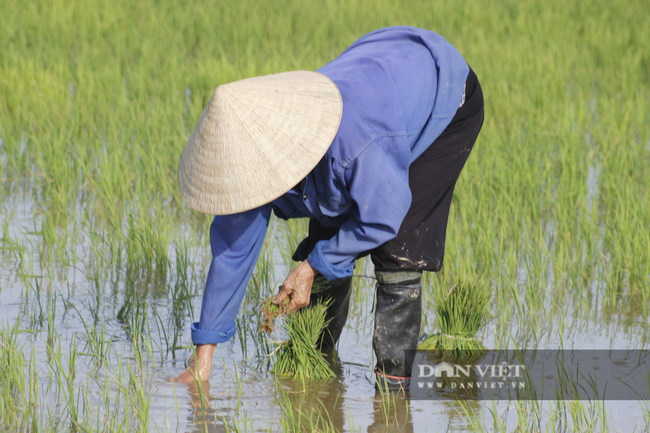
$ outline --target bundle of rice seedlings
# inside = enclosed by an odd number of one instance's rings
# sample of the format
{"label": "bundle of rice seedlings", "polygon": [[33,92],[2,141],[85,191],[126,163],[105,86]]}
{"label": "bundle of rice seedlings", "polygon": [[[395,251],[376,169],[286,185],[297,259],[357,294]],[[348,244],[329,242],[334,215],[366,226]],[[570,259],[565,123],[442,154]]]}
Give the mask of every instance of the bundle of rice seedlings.
{"label": "bundle of rice seedlings", "polygon": [[272,372],[278,376],[290,377],[296,379],[322,379],[335,376],[325,356],[318,348],[318,341],[326,330],[327,323],[325,318],[329,302],[318,303],[302,309],[292,314],[282,323],[287,333],[288,337],[286,342],[277,342],[279,346],[274,353],[274,361]]}
{"label": "bundle of rice seedlings", "polygon": [[[280,323],[287,334],[287,341],[273,341],[279,346],[273,351],[274,361],[272,371],[275,375],[300,379],[321,379],[335,376],[323,354],[319,349],[318,343],[328,324],[325,320],[327,309],[332,299],[310,305],[291,314],[287,314],[290,297],[279,305],[274,305],[271,298],[263,301],[261,309],[263,317],[260,330],[270,335],[275,329],[274,321],[278,317],[288,316]],[[312,287],[312,293],[318,293],[326,288],[326,282],[319,280],[315,281]]]}
{"label": "bundle of rice seedlings", "polygon": [[488,287],[482,284],[475,284],[471,281],[464,279],[460,279],[447,291],[441,288],[435,291],[436,301],[435,309],[440,327],[440,332],[425,339],[419,346],[419,350],[436,351],[441,358],[458,361],[469,361],[482,357],[487,349],[476,337],[478,330],[486,323],[488,314],[487,305],[490,298]]}

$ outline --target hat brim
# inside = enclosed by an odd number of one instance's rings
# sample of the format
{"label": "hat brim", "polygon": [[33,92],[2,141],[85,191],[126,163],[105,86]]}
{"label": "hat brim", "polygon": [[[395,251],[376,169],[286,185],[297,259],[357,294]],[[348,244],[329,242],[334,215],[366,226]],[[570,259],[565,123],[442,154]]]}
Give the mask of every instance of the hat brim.
{"label": "hat brim", "polygon": [[235,214],[256,208],[275,200],[297,184],[315,167],[327,151],[338,131],[342,113],[342,100],[338,87],[325,75],[311,71],[293,71],[238,81],[217,88],[202,114],[180,158],[178,173],[179,188],[184,201],[194,210],[215,215]]}

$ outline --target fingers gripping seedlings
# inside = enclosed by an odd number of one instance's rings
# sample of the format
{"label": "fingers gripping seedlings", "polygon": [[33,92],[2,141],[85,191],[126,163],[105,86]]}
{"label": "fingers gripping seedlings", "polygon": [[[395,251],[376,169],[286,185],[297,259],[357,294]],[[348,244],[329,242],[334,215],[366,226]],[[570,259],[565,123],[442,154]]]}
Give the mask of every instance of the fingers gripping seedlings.
{"label": "fingers gripping seedlings", "polygon": [[[287,316],[293,312],[290,310],[291,300],[291,295],[288,295],[286,298],[277,304],[273,302],[277,297],[271,297],[263,300],[261,309],[263,317],[259,329],[269,335],[275,330],[274,322],[277,317]],[[311,287],[311,294],[316,294],[325,291],[328,284],[320,280],[315,280]],[[283,286],[280,287],[280,292],[282,292]]]}
{"label": "fingers gripping seedlings", "polygon": [[[263,301],[261,307],[263,318],[260,328],[260,332],[266,332],[269,336],[274,329],[274,322],[277,317],[287,316],[287,318],[281,325],[287,334],[287,339],[283,341],[272,341],[279,346],[268,356],[274,356],[274,362],[272,371],[275,375],[290,377],[297,379],[320,379],[335,376],[323,354],[319,349],[319,341],[327,330],[328,321],[325,319],[328,308],[332,301],[319,302],[291,313],[289,309],[290,301],[290,295],[278,305],[272,303],[272,298]],[[312,294],[324,290],[325,284],[315,284],[312,288]]]}
{"label": "fingers gripping seedlings", "polygon": [[306,259],[291,271],[280,288],[279,293],[274,297],[273,302],[277,304],[281,303],[290,296],[292,301],[289,304],[289,312],[295,311],[308,305],[312,291],[312,287],[314,282],[314,278],[318,273],[309,263]]}

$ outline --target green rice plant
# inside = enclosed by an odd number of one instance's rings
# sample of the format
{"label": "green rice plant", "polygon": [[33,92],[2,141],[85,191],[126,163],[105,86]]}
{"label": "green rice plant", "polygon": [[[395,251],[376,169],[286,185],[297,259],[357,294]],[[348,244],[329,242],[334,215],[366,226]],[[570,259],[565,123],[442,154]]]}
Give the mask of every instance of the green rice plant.
{"label": "green rice plant", "polygon": [[[38,380],[35,369],[33,352],[31,362],[26,360],[21,346],[18,341],[19,325],[17,320],[12,328],[8,323],[0,330],[0,364],[2,368],[0,372],[0,382],[2,386],[0,390],[0,424],[9,431],[30,430],[30,426],[34,431],[38,430],[36,423],[37,419],[38,389]],[[26,367],[29,367],[29,374],[26,376]]]}
{"label": "green rice plant", "polygon": [[281,224],[279,232],[276,239],[279,249],[282,253],[281,256],[286,267],[290,267],[292,263],[292,255],[301,241],[307,237],[308,233],[308,219],[292,219]]}
{"label": "green rice plant", "polygon": [[435,309],[440,328],[440,332],[430,336],[420,343],[419,349],[439,352],[443,357],[452,359],[457,361],[461,360],[465,361],[477,358],[483,355],[486,348],[476,337],[477,332],[486,322],[488,314],[487,304],[490,298],[490,293],[487,286],[483,284],[476,284],[471,279],[459,278],[453,286],[446,292],[441,285],[436,286],[436,300]]}
{"label": "green rice plant", "polygon": [[278,346],[272,354],[275,358],[272,370],[273,374],[302,380],[309,379],[322,379],[335,376],[323,353],[319,349],[319,341],[328,323],[325,319],[327,308],[331,301],[317,303],[307,308],[303,308],[292,314],[283,322],[283,326],[287,333],[288,337],[287,341],[277,342]]}
{"label": "green rice plant", "polygon": [[269,240],[270,236],[266,236],[254,271],[247,288],[245,302],[256,303],[273,291],[275,285],[272,244]]}

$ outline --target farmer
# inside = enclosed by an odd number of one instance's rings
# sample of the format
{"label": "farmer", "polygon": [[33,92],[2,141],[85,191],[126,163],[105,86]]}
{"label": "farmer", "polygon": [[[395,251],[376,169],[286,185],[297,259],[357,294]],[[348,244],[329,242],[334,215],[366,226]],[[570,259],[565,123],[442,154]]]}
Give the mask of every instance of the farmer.
{"label": "farmer", "polygon": [[[413,357],[405,356],[405,350],[416,350],[421,322],[421,271],[440,271],[443,262],[446,226],[454,187],[481,128],[484,116],[482,91],[476,76],[455,48],[434,32],[411,27],[393,27],[377,30],[360,38],[338,57],[315,72],[297,71],[247,79],[218,87],[205,108],[180,159],[178,178],[180,191],[187,204],[195,210],[216,215],[209,230],[213,256],[203,296],[200,320],[190,327],[196,351],[187,369],[172,380],[179,382],[193,381],[196,373],[207,380],[216,344],[228,341],[235,332],[235,320],[263,243],[272,211],[280,219],[309,217],[309,233],[293,254],[293,260],[302,262],[290,272],[273,301],[276,305],[290,296],[290,312],[326,296],[333,299],[326,318],[332,318],[322,345],[335,345],[347,320],[354,260],[369,254],[374,264],[377,284],[373,346],[377,360],[375,373],[391,387],[408,387]],[[315,277],[327,282],[327,290],[310,295]]]}

